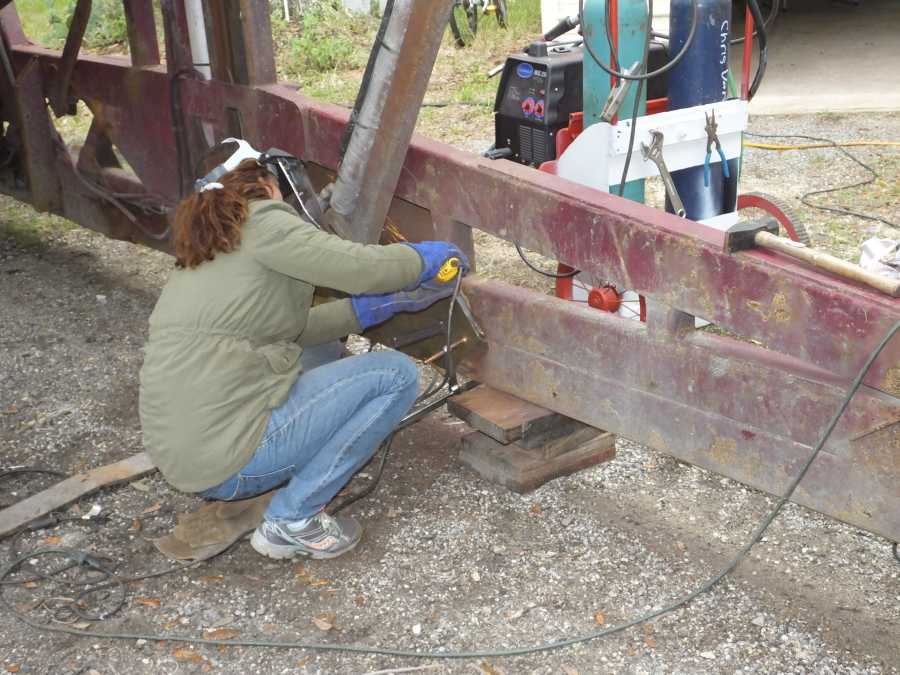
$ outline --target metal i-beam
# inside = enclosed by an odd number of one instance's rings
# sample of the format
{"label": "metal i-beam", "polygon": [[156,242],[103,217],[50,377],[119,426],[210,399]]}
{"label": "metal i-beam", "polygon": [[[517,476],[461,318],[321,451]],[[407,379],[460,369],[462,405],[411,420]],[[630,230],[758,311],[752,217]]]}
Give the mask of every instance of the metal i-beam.
{"label": "metal i-beam", "polygon": [[[490,280],[467,278],[463,285],[487,337],[487,344],[469,349],[461,365],[468,375],[492,386],[581,421],[615,433],[772,494],[781,494],[800,468],[845,395],[847,386],[827,371],[758,346],[699,331],[653,331],[650,326],[571,302]],[[900,540],[900,400],[862,387],[792,499],[798,503],[894,540]]]}
{"label": "metal i-beam", "polygon": [[124,5],[124,10],[132,65],[136,67],[144,67],[160,64],[160,56],[152,0],[128,0]]}

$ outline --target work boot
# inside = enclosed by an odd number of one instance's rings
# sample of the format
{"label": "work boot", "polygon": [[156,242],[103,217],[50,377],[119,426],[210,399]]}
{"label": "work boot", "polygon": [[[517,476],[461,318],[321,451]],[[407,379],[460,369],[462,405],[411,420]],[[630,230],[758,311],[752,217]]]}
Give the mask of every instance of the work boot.
{"label": "work boot", "polygon": [[316,559],[335,558],[353,549],[358,543],[362,534],[362,528],[356,520],[347,516],[333,517],[321,511],[310,518],[292,522],[278,522],[265,519],[255,530],[251,539],[251,545],[259,554],[276,559],[285,559],[299,555]]}

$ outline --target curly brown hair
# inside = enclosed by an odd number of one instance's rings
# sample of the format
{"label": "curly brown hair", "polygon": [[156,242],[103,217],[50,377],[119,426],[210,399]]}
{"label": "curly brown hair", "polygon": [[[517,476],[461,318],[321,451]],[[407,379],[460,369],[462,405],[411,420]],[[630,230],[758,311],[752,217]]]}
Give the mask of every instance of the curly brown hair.
{"label": "curly brown hair", "polygon": [[248,204],[250,200],[271,198],[271,187],[277,184],[269,172],[253,159],[247,159],[218,180],[223,188],[192,193],[181,202],[176,210],[173,234],[176,263],[179,267],[193,268],[206,261],[213,260],[217,252],[227,253],[236,249],[240,243],[242,226],[248,215]]}

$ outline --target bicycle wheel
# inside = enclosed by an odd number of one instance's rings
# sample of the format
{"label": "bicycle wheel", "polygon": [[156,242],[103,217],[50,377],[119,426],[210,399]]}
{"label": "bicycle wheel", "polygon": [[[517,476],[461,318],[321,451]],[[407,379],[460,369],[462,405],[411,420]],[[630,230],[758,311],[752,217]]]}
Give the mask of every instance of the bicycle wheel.
{"label": "bicycle wheel", "polygon": [[500,27],[506,29],[508,26],[508,12],[506,0],[494,0],[496,18]]}
{"label": "bicycle wheel", "polygon": [[466,47],[472,43],[477,32],[477,25],[478,19],[476,3],[472,0],[458,0],[453,7],[449,22],[451,31],[458,47]]}

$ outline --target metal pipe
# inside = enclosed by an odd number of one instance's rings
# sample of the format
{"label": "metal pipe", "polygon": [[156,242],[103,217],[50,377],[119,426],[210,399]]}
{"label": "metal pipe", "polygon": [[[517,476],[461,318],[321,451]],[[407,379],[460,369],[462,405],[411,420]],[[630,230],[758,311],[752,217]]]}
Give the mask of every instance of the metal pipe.
{"label": "metal pipe", "polygon": [[185,0],[185,6],[192,59],[194,67],[202,74],[204,79],[209,80],[211,76],[210,60],[203,9],[202,0]]}
{"label": "metal pipe", "polygon": [[327,225],[343,237],[364,242],[378,241],[393,196],[452,5],[452,0],[440,0],[429,3],[418,3],[413,0],[396,0],[382,43],[372,47],[378,50],[366,96],[330,196],[330,210],[324,215]]}

